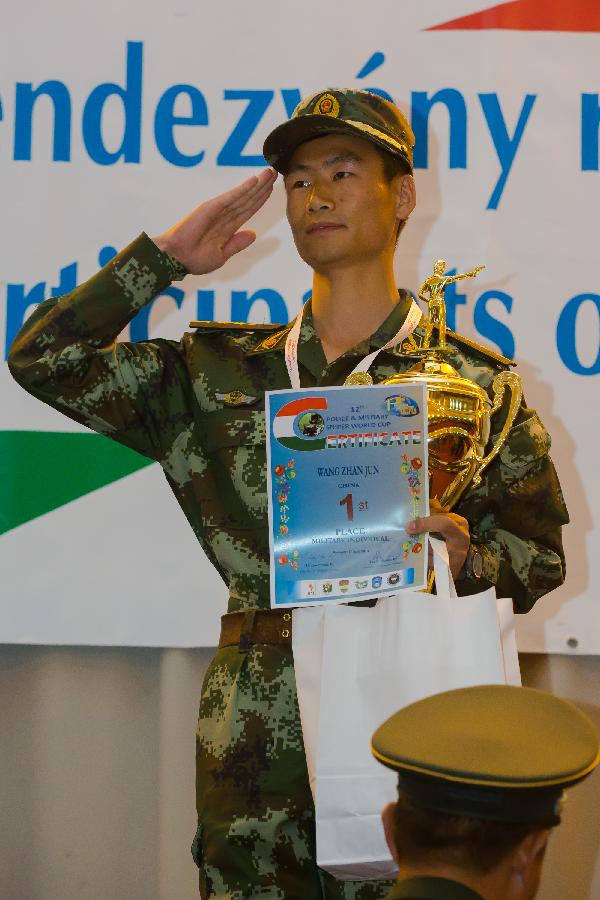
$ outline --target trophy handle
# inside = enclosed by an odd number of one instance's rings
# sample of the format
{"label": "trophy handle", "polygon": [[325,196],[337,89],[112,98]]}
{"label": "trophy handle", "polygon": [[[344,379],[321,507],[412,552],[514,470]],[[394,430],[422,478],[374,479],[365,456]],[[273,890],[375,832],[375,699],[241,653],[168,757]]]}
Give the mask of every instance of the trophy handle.
{"label": "trophy handle", "polygon": [[522,401],[523,391],[521,377],[515,373],[510,371],[502,371],[493,379],[494,400],[490,415],[490,419],[501,407],[507,387],[511,392],[508,414],[501,431],[494,445],[489,453],[481,459],[473,477],[472,483],[476,488],[481,482],[483,472],[496,457],[499,453],[506,441],[510,430],[518,413]]}

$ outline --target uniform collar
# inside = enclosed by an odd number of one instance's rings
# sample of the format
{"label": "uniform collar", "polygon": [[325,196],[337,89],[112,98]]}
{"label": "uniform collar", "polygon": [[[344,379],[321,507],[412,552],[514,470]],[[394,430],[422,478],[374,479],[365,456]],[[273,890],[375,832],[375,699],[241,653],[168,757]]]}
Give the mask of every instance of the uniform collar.
{"label": "uniform collar", "polygon": [[399,880],[386,897],[386,900],[483,900],[480,894],[463,884],[455,881],[437,877],[424,876]]}
{"label": "uniform collar", "polygon": [[[406,291],[400,289],[398,302],[385,320],[373,334],[348,351],[340,358],[356,356],[362,357],[373,351],[381,348],[399,331],[410,308],[411,295]],[[311,299],[305,305],[298,348],[298,361],[316,377],[323,371],[327,364],[322,347],[314,326]],[[249,351],[250,355],[284,351],[287,335],[294,322],[262,340],[256,347]]]}

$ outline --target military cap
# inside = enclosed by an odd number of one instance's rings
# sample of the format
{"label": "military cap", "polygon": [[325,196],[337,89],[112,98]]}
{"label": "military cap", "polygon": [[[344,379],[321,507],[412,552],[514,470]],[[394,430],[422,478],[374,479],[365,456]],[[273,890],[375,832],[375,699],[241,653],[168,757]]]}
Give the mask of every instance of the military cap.
{"label": "military cap", "polygon": [[301,101],[294,110],[290,119],[274,129],[265,140],[263,154],[268,163],[280,172],[285,173],[289,161],[296,148],[305,141],[332,133],[349,133],[374,143],[404,161],[411,173],[413,168],[414,135],[402,112],[391,102],[372,92],[348,89],[335,89],[331,88],[315,94]]}
{"label": "military cap", "polygon": [[559,824],[563,790],[588,776],[600,760],[598,734],[589,719],[577,708],[565,700],[536,689],[503,685],[485,685],[440,693],[412,704],[393,715],[378,728],[372,737],[372,752],[378,760],[399,774],[399,790],[415,806],[433,811],[480,819],[551,826]]}

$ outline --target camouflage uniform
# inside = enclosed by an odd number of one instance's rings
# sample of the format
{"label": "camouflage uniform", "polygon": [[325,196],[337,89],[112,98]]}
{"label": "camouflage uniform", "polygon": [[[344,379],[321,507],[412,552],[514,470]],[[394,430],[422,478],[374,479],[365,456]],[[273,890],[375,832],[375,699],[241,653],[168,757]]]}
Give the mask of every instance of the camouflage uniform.
{"label": "camouflage uniform", "polygon": [[[159,339],[137,343],[116,343],[116,338],[128,321],[178,274],[172,261],[143,234],[92,279],[66,296],[42,302],[15,339],[8,362],[14,377],[31,393],[81,423],[159,462],[200,544],[230,588],[229,612],[270,608],[265,446],[264,391],[289,387],[283,351],[288,326],[266,333],[264,328],[207,326],[177,342]],[[207,672],[201,695],[198,730],[198,831],[194,845],[203,896],[226,898],[265,897],[292,900],[316,898],[381,899],[391,884],[338,882],[316,869],[314,847],[314,812],[307,776],[290,646],[259,644],[243,650],[236,646],[219,649]],[[564,566],[559,527],[568,520],[555,471],[548,455],[549,439],[535,412],[523,407],[499,459],[492,462],[481,486],[465,495],[456,510],[468,519],[475,539],[483,548],[486,577],[524,613],[538,597],[562,583]],[[404,293],[399,304],[372,337],[328,365],[313,326],[310,308],[305,313],[298,352],[303,387],[340,384],[362,356],[386,343],[399,328],[410,302]],[[503,364],[482,352],[455,341],[451,361],[458,371],[487,388]],[[401,346],[381,353],[371,371],[377,382],[410,366]],[[464,582],[463,590],[482,589]]]}

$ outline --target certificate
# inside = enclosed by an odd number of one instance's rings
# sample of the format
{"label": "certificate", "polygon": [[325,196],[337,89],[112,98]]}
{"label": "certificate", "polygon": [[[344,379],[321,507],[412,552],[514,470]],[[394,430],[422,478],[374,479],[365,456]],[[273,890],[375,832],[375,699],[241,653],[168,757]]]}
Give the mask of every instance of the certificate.
{"label": "certificate", "polygon": [[427,553],[424,535],[409,535],[404,528],[410,520],[428,514],[427,424],[426,385],[403,383],[400,390],[396,385],[349,386],[266,392],[269,533],[271,608],[345,602],[387,596],[405,588],[420,589],[427,584]]}

